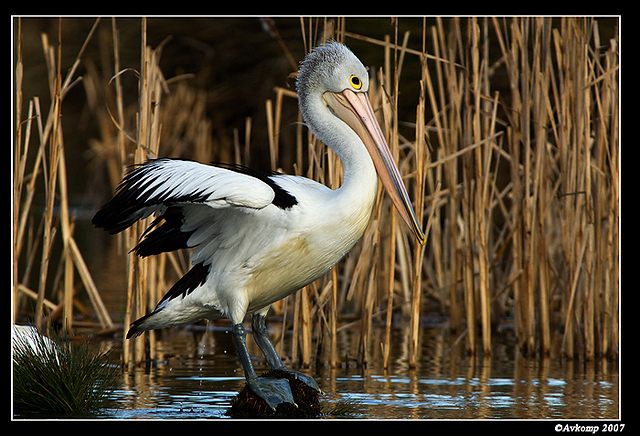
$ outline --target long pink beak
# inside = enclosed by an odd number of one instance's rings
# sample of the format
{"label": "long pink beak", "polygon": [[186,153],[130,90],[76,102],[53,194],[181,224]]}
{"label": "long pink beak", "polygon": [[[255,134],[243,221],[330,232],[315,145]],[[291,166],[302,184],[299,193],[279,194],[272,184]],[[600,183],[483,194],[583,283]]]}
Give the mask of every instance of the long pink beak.
{"label": "long pink beak", "polygon": [[426,238],[419,224],[398,168],[392,157],[390,150],[378,123],[366,92],[356,92],[346,89],[340,93],[326,92],[323,96],[333,111],[337,115],[355,131],[364,143],[372,159],[379,176],[401,217],[412,230],[421,245],[425,244]]}

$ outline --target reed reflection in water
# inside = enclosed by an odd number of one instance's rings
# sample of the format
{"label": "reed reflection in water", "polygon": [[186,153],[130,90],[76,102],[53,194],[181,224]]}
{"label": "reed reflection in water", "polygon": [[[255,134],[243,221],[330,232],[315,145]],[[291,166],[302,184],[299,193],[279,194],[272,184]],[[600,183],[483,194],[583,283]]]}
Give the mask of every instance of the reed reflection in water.
{"label": "reed reflection in water", "polygon": [[[384,371],[376,352],[366,367],[357,367],[352,357],[360,335],[357,328],[342,332],[340,343],[341,366],[333,370],[325,365],[302,371],[314,376],[325,393],[322,400],[330,405],[342,400],[348,400],[356,406],[348,418],[377,419],[415,418],[422,419],[615,419],[619,417],[619,390],[617,366],[606,360],[579,363],[550,358],[538,360],[521,358],[514,344],[504,335],[496,339],[495,354],[485,357],[469,357],[445,345],[449,340],[448,332],[442,328],[425,328],[422,332],[421,360],[417,369],[407,369],[406,355],[394,360],[388,371]],[[205,330],[169,330],[159,343],[158,354],[160,359],[156,367],[131,369],[124,376],[123,388],[116,392],[120,409],[107,411],[105,418],[222,418],[232,399],[242,388],[245,382],[229,337],[222,327]],[[407,349],[405,328],[393,330],[394,344]],[[268,370],[260,358],[255,360],[256,371]],[[380,338],[384,337],[384,328],[377,327],[371,332]],[[251,350],[251,355],[260,356],[257,350]]]}

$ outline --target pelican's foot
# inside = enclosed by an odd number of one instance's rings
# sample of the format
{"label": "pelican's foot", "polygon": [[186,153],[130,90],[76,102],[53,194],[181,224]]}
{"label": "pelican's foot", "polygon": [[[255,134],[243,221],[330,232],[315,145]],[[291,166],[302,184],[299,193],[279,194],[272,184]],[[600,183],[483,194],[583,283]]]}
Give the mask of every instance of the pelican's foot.
{"label": "pelican's foot", "polygon": [[321,394],[323,394],[322,390],[319,387],[317,383],[314,378],[300,372],[294,371],[284,370],[288,373],[311,388],[317,391]]}
{"label": "pelican's foot", "polygon": [[292,392],[289,383],[287,379],[280,379],[263,377],[259,377],[254,381],[249,381],[247,382],[252,391],[266,402],[269,407],[274,410],[279,404],[287,402],[295,405]]}

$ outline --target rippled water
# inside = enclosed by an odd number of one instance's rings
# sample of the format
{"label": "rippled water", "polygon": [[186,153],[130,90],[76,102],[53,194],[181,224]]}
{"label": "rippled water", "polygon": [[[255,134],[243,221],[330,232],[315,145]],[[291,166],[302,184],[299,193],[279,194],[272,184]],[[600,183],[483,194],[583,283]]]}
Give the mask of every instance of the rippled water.
{"label": "rippled water", "polygon": [[[350,399],[355,408],[349,418],[377,419],[384,418],[456,419],[497,418],[519,419],[544,418],[582,419],[617,419],[619,415],[618,367],[614,363],[606,361],[588,362],[567,362],[560,359],[526,359],[519,356],[509,344],[496,344],[494,354],[488,358],[459,355],[441,347],[443,338],[449,337],[443,329],[424,329],[422,339],[422,358],[417,369],[409,370],[402,355],[397,356],[388,372],[380,368],[378,354],[374,351],[366,368],[358,368],[351,365],[334,369],[324,366],[318,372],[307,369],[302,371],[314,376],[325,393],[321,400],[330,404]],[[197,419],[224,418],[231,401],[246,383],[232,347],[230,336],[222,328],[203,332],[170,330],[158,344],[159,364],[146,372],[141,367],[123,374],[123,386],[113,394],[119,407],[105,411],[102,417],[121,419]],[[344,362],[351,351],[350,344],[356,341],[357,331],[344,334],[341,350]],[[251,350],[257,372],[266,370],[256,348]],[[396,339],[394,343],[402,349],[405,330],[395,330]],[[374,330],[374,334],[383,335],[382,329]]]}

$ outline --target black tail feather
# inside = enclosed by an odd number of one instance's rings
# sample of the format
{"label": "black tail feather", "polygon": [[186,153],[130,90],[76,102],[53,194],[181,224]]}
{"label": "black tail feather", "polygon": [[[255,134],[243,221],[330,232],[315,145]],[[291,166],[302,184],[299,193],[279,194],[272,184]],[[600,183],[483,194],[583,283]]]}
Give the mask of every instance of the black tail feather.
{"label": "black tail feather", "polygon": [[138,319],[130,324],[130,328],[126,336],[127,339],[131,339],[132,337],[136,337],[141,335],[146,330],[141,327],[145,320],[151,316],[159,312],[162,308],[158,309],[160,310],[155,310],[151,313],[144,316]]}

